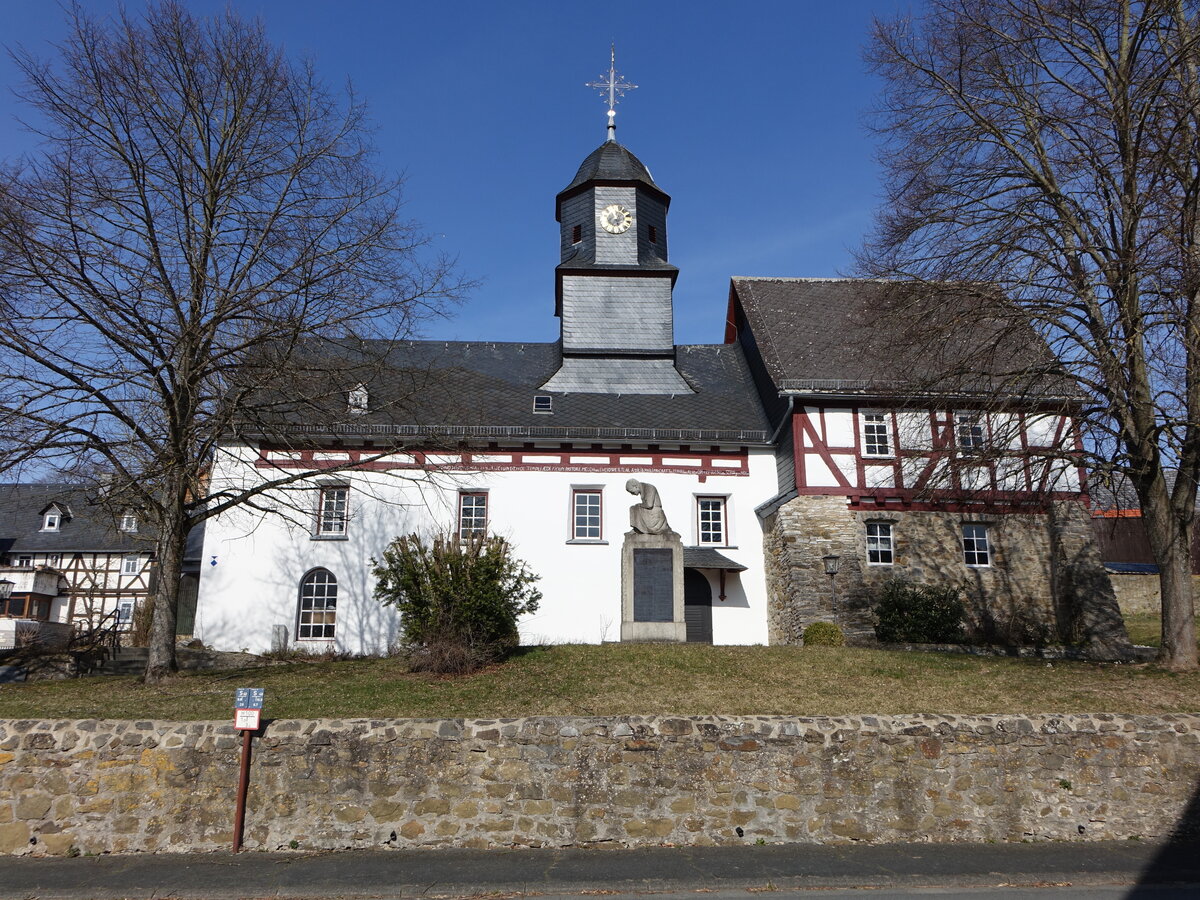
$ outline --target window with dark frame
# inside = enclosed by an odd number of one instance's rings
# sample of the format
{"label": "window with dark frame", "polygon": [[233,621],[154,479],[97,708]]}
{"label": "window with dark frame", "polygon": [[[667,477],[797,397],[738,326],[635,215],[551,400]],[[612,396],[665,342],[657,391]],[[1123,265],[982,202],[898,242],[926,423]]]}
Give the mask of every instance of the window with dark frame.
{"label": "window with dark frame", "polygon": [[862,418],[863,450],[865,456],[882,457],[890,457],[892,453],[890,430],[886,413],[863,413]]}
{"label": "window with dark frame", "polygon": [[648,239],[649,243],[653,244],[657,244],[657,230],[655,226],[651,225],[648,228]]}
{"label": "window with dark frame", "polygon": [[321,487],[318,500],[317,523],[317,534],[323,536],[344,536],[347,532],[349,487],[345,485],[327,485]]}
{"label": "window with dark frame", "polygon": [[964,560],[965,564],[970,567],[990,567],[990,550],[987,526],[978,524],[963,524],[962,529],[962,541]]}
{"label": "window with dark frame", "polygon": [[697,543],[704,545],[726,545],[726,497],[697,497]]}
{"label": "window with dark frame", "polygon": [[892,524],[884,522],[868,522],[866,526],[866,541],[868,561],[869,565],[892,565],[894,561],[894,553]]}
{"label": "window with dark frame", "polygon": [[459,502],[458,529],[460,538],[467,538],[485,536],[487,531],[488,513],[487,502],[488,496],[486,492],[459,492]]}
{"label": "window with dark frame", "polygon": [[573,494],[573,518],[572,539],[582,541],[593,540],[597,541],[602,540],[602,492],[598,489],[574,489]]}
{"label": "window with dark frame", "polygon": [[572,243],[580,243],[582,240],[582,226],[577,224],[578,225],[573,226],[572,233]]}
{"label": "window with dark frame", "polygon": [[985,446],[985,436],[984,425],[978,413],[956,413],[955,417],[957,445],[960,451],[969,452],[975,452],[982,451]]}
{"label": "window with dark frame", "polygon": [[336,622],[337,580],[333,574],[324,568],[317,568],[308,573],[301,582],[297,630],[297,640],[325,640],[334,638]]}

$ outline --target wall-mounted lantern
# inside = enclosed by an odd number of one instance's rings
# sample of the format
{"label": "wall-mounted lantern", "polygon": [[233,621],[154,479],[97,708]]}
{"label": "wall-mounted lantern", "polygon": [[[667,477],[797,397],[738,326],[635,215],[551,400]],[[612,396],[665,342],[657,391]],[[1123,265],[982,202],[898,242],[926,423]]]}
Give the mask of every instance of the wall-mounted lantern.
{"label": "wall-mounted lantern", "polygon": [[822,557],[825,573],[830,577],[831,589],[831,610],[836,618],[836,605],[837,601],[836,590],[836,576],[838,573],[840,561],[840,556],[836,554],[829,554]]}

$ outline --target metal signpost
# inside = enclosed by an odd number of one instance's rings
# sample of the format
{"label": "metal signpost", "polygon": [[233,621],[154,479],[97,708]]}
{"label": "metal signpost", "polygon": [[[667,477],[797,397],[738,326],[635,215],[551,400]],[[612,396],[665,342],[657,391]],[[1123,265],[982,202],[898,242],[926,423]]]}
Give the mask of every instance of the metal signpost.
{"label": "metal signpost", "polygon": [[260,728],[265,689],[259,688],[238,688],[235,692],[235,706],[234,727],[243,733],[239,780],[236,802],[233,842],[233,852],[237,853],[241,850],[245,812],[245,806],[249,780],[249,769],[252,733]]}

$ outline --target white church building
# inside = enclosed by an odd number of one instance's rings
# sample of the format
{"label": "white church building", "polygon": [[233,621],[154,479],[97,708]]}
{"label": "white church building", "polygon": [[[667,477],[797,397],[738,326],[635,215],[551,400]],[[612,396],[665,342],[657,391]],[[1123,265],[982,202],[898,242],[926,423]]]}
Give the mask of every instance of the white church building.
{"label": "white church building", "polygon": [[[1056,457],[1075,440],[1060,392],[1024,393],[1003,416],[1017,431],[1001,439],[993,388],[984,399],[960,392],[900,411],[896,383],[922,359],[886,346],[896,330],[871,326],[871,356],[846,343],[878,311],[878,283],[847,280],[734,279],[725,344],[675,345],[672,291],[678,271],[668,260],[668,197],[637,158],[615,140],[610,107],[609,138],[585,159],[556,202],[561,252],[554,303],[562,335],[556,343],[409,342],[388,348],[383,366],[359,380],[352,360],[381,348],[348,346],[342,400],[324,422],[296,422],[261,440],[230,444],[213,466],[212,489],[256,483],[268,472],[316,472],[317,476],[208,521],[194,634],[213,647],[263,651],[280,644],[363,653],[384,651],[398,635],[396,614],[373,600],[372,562],[398,534],[450,532],[503,535],[540,580],[541,608],[519,623],[523,643],[620,641],[631,614],[623,599],[622,549],[630,526],[630,479],[653,486],[682,548],[682,602],[673,610],[677,639],[724,644],[797,643],[805,623],[825,618],[866,636],[872,587],[893,576],[962,584],[985,620],[995,611],[1031,613],[1064,640],[1111,647],[1124,633],[1095,548],[1060,523],[1084,497],[1078,467],[1030,459],[1030,445]],[[841,603],[830,597],[829,560],[840,570]],[[1022,355],[1044,350],[1031,330],[1020,342]],[[991,339],[975,321],[966,340]]]}

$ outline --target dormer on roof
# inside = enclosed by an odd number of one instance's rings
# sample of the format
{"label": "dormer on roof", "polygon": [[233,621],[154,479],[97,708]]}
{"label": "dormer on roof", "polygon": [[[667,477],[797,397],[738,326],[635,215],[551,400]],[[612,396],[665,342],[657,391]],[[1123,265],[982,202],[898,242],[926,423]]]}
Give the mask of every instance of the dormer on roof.
{"label": "dormer on roof", "polygon": [[46,532],[56,532],[60,530],[63,523],[67,521],[72,517],[69,505],[63,502],[55,502],[48,504],[39,511],[42,520],[41,531]]}
{"label": "dormer on roof", "polygon": [[367,413],[369,409],[369,393],[365,384],[359,383],[348,392],[347,398],[348,404],[348,411],[350,415],[362,415]]}

